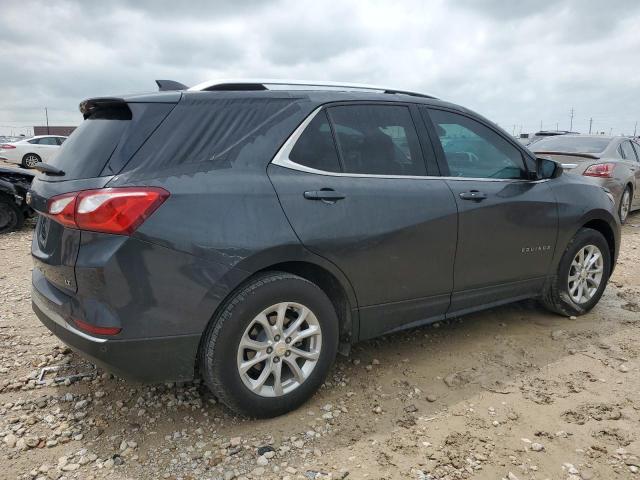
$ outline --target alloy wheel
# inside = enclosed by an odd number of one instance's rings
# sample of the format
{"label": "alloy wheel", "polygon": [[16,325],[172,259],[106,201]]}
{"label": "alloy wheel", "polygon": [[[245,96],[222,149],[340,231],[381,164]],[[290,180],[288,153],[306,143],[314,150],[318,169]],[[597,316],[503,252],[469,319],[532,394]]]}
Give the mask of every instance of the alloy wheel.
{"label": "alloy wheel", "polygon": [[597,292],[603,277],[604,260],[601,250],[594,245],[586,245],[579,250],[572,261],[569,271],[568,280],[568,290],[572,300],[577,304],[583,304],[589,302]]}
{"label": "alloy wheel", "polygon": [[237,354],[237,368],[241,378],[246,387],[256,394],[265,397],[277,397],[285,395],[296,389],[309,378],[319,359],[322,345],[322,334],[320,325],[314,313],[304,305],[292,302],[282,302],[269,307],[254,317],[246,329],[239,343]]}
{"label": "alloy wheel", "polygon": [[622,223],[624,223],[630,211],[631,205],[631,194],[629,188],[626,188],[623,193],[621,200],[620,207],[620,219]]}
{"label": "alloy wheel", "polygon": [[30,168],[33,168],[40,161],[38,157],[36,155],[30,154],[25,157],[25,165]]}

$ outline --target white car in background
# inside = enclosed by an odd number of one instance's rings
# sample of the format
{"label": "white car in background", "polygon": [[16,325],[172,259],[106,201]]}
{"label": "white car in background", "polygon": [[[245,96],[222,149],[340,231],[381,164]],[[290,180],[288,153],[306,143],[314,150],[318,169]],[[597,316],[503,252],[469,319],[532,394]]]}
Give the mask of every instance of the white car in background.
{"label": "white car in background", "polygon": [[37,162],[47,162],[56,155],[60,147],[67,137],[63,136],[45,135],[40,135],[13,142],[0,144],[0,160],[2,160],[20,165],[24,168],[32,168]]}

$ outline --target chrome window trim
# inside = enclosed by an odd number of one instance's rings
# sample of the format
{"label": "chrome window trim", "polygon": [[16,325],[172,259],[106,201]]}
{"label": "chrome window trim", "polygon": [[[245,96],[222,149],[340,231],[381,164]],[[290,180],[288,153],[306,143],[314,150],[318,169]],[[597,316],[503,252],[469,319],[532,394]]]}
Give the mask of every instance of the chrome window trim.
{"label": "chrome window trim", "polygon": [[299,164],[290,160],[289,156],[294,146],[306,128],[320,111],[324,110],[324,106],[320,106],[313,111],[296,129],[278,151],[271,162],[271,164],[298,171],[308,173],[325,176],[336,177],[365,178],[396,179],[436,179],[458,181],[475,181],[498,182],[518,182],[539,183],[548,181],[548,179],[533,180],[523,179],[497,179],[491,178],[432,176],[388,175],[374,174],[365,174],[338,172],[332,172],[316,169]]}

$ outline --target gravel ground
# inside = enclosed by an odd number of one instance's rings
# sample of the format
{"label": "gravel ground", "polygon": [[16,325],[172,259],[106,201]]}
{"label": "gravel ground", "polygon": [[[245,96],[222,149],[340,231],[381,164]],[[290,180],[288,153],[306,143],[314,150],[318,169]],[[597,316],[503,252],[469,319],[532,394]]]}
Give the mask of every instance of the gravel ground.
{"label": "gravel ground", "polygon": [[276,419],[260,421],[238,418],[217,403],[199,383],[144,386],[125,382],[99,370],[96,376],[73,382],[35,384],[41,367],[67,364],[78,369],[83,362],[40,325],[30,308],[30,245],[33,221],[17,232],[0,238],[0,478],[20,479],[165,478],[173,479],[262,478],[305,479],[334,478],[493,479],[640,479],[640,399],[640,214],[634,214],[624,228],[619,265],[601,302],[591,313],[576,320],[549,314],[532,302],[524,302],[355,345],[349,358],[339,358],[326,384],[313,399],[297,411]]}

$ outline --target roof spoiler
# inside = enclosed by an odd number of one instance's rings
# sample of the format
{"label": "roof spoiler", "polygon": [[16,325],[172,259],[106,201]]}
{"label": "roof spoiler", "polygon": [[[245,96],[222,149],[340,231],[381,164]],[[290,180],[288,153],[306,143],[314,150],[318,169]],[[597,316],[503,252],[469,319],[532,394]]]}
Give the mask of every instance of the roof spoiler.
{"label": "roof spoiler", "polygon": [[126,101],[122,98],[110,97],[99,97],[95,98],[87,99],[80,103],[79,109],[85,119],[97,110],[106,107],[119,106],[126,105]]}
{"label": "roof spoiler", "polygon": [[160,92],[161,91],[174,91],[187,90],[188,88],[187,86],[179,82],[171,80],[155,80]]}
{"label": "roof spoiler", "polygon": [[533,153],[537,155],[558,155],[578,157],[590,159],[599,159],[600,157],[599,155],[590,153],[566,152],[558,151],[538,151]]}

